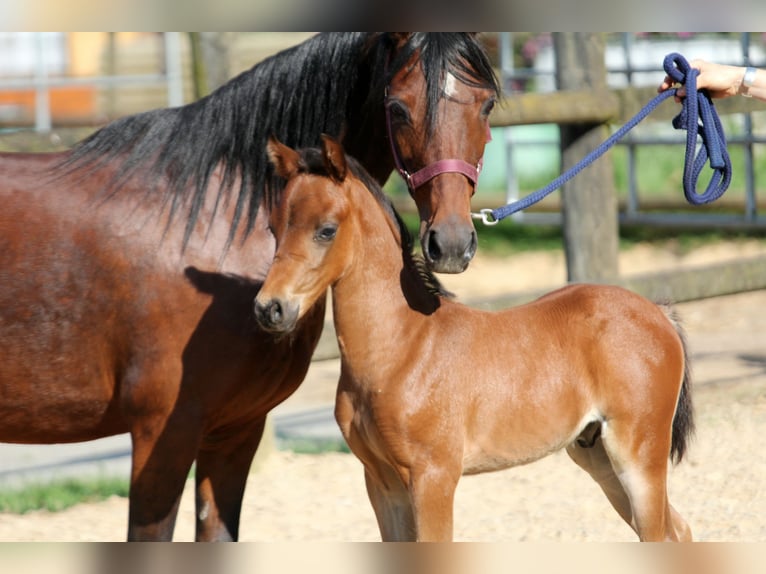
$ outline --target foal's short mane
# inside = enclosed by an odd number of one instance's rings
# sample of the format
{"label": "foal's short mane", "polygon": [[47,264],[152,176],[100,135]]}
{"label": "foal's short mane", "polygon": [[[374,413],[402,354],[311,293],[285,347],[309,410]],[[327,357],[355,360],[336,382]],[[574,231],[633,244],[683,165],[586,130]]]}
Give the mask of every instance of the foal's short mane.
{"label": "foal's short mane", "polygon": [[[413,237],[399,213],[395,209],[391,200],[384,192],[382,188],[378,183],[355,158],[346,155],[346,163],[349,170],[354,177],[360,180],[376,201],[386,215],[395,223],[399,233],[399,240],[405,265],[415,272],[428,292],[433,295],[450,298],[454,295],[443,287],[438,279],[428,268],[423,257],[414,253],[414,242]],[[304,148],[299,151],[302,160],[299,165],[299,172],[331,178],[324,161],[321,150],[317,148]]]}
{"label": "foal's short mane", "polygon": [[230,242],[244,217],[247,233],[252,229],[262,199],[272,206],[280,198],[282,186],[269,163],[265,151],[268,136],[274,134],[280,141],[294,148],[318,145],[322,132],[340,138],[349,125],[355,130],[376,110],[382,110],[384,86],[419,49],[427,81],[428,129],[433,131],[442,78],[448,70],[466,82],[490,86],[498,91],[498,83],[486,54],[472,34],[414,33],[391,61],[396,39],[388,33],[323,33],[259,63],[204,98],[181,107],[160,109],[126,117],[112,122],[78,144],[58,169],[86,178],[89,171],[112,165],[117,171],[103,193],[111,197],[131,178],[140,177],[148,197],[157,197],[170,206],[171,216],[183,211],[186,217],[185,246],[198,219],[213,170],[222,165],[222,179],[216,205],[234,200],[236,206],[230,232]]}

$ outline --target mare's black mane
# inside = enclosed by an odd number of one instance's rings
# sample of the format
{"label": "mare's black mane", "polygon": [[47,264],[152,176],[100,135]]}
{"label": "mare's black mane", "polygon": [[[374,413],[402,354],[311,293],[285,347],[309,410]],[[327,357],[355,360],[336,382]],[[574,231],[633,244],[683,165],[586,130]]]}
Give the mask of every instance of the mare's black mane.
{"label": "mare's black mane", "polygon": [[[279,197],[282,187],[264,153],[267,139],[271,134],[292,148],[318,146],[322,132],[341,139],[346,132],[361,130],[375,110],[382,111],[384,87],[418,49],[427,80],[429,130],[433,130],[443,75],[449,70],[464,82],[491,86],[498,92],[497,80],[480,44],[473,35],[453,33],[414,33],[392,60],[396,40],[388,33],[323,33],[267,59],[232,80],[204,98],[181,107],[160,109],[119,119],[102,128],[76,146],[60,168],[65,170],[115,168],[116,172],[105,192],[110,197],[132,178],[140,177],[148,196],[160,197],[170,205],[171,217],[183,210],[186,216],[185,244],[196,224],[213,171],[222,167],[222,177],[216,205],[236,201],[230,236],[231,241],[243,217],[250,232],[262,200],[271,206]],[[362,135],[356,139],[378,147],[387,155],[387,142],[374,142]]]}

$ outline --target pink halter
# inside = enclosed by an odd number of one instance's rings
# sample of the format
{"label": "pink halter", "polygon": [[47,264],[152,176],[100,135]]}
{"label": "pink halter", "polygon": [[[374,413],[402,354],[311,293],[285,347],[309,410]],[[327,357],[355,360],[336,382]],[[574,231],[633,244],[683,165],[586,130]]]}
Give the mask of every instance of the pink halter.
{"label": "pink halter", "polygon": [[[442,159],[428,165],[414,173],[410,173],[405,169],[393,137],[389,107],[385,105],[387,131],[392,153],[397,170],[405,181],[411,193],[424,184],[438,175],[449,172],[460,173],[466,176],[471,183],[475,186],[483,166],[483,158],[480,158],[475,166],[461,159]],[[486,142],[491,141],[491,133],[488,121],[486,127]],[[388,91],[386,87],[386,97]]]}

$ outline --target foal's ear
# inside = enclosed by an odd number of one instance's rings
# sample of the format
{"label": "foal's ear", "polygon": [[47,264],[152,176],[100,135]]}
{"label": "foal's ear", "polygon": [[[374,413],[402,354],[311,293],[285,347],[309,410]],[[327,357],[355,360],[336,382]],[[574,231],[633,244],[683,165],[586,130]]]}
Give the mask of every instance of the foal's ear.
{"label": "foal's ear", "polygon": [[388,35],[392,41],[394,46],[397,50],[403,47],[410,39],[413,35],[413,32],[389,32]]}
{"label": "foal's ear", "polygon": [[340,143],[329,135],[322,134],[322,147],[324,163],[327,170],[331,177],[336,181],[341,182],[345,179],[347,171],[347,166],[344,149]]}
{"label": "foal's ear", "polygon": [[300,162],[301,162],[300,155],[294,150],[278,141],[274,136],[270,136],[267,145],[267,153],[270,161],[274,167],[276,174],[285,179],[289,179],[297,174]]}

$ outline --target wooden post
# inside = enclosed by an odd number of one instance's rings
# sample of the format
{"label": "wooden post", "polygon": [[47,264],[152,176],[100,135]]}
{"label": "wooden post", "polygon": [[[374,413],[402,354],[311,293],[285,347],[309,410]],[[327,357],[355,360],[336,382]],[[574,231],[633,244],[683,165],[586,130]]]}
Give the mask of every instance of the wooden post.
{"label": "wooden post", "polygon": [[225,83],[230,79],[229,50],[232,33],[204,32],[190,32],[189,36],[191,48],[192,72],[194,91],[194,98],[198,99],[207,95]]}
{"label": "wooden post", "polygon": [[189,32],[189,36],[191,51],[192,81],[193,89],[193,99],[197,100],[207,95],[209,91],[207,80],[206,67],[203,55],[202,44],[202,36],[200,32]]}
{"label": "wooden post", "polygon": [[[595,281],[608,282],[618,279],[618,217],[612,167],[608,153],[562,187],[562,208],[564,243],[568,280],[574,282]],[[553,39],[556,57],[556,77],[559,90],[591,90],[602,93],[606,91],[605,42],[603,34],[576,32],[572,33],[553,33]],[[562,159],[562,173],[603,142],[611,134],[604,123],[560,124]]]}

